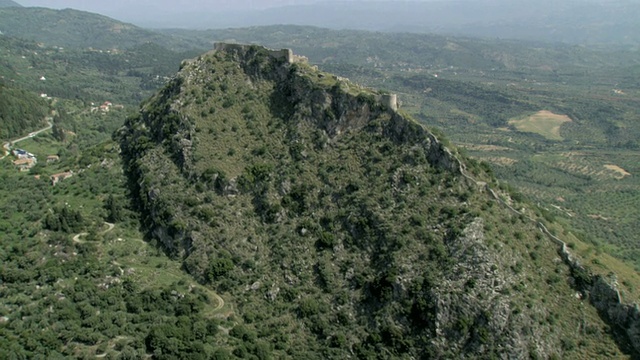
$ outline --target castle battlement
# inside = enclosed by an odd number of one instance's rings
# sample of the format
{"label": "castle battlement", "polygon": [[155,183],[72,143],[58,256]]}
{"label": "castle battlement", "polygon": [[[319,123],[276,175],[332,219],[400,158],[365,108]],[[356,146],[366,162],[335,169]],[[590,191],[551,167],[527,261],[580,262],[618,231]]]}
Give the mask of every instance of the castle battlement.
{"label": "castle battlement", "polygon": [[271,57],[279,60],[283,60],[287,63],[291,64],[297,62],[301,62],[307,58],[296,56],[294,55],[292,49],[282,49],[278,50],[270,49],[257,45],[249,45],[219,42],[214,44],[214,51],[233,51],[237,52],[242,53],[248,52],[252,47],[258,46],[266,50]]}

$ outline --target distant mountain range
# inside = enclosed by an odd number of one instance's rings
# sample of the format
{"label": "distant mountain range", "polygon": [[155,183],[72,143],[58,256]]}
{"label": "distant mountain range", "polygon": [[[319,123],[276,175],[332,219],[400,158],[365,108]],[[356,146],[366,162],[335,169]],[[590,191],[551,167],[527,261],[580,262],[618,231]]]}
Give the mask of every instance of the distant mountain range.
{"label": "distant mountain range", "polygon": [[[636,18],[640,11],[640,2],[628,0],[592,1],[551,1],[499,0],[371,1],[359,0],[355,1],[325,1],[313,3],[306,1],[291,1],[285,6],[270,6],[240,6],[246,10],[231,10],[231,6],[215,6],[211,3],[193,3],[189,6],[176,5],[152,6],[147,2],[114,6],[90,5],[92,10],[145,28],[216,29],[282,24],[315,26],[334,29],[353,29],[388,32],[431,33],[491,38],[528,40],[590,45],[610,44],[637,47],[640,43],[640,21]],[[19,8],[19,4],[10,0],[0,0],[0,8],[10,12],[0,14],[0,31],[7,34],[22,33],[26,30],[50,35],[52,44],[70,23],[77,24],[98,22],[94,14],[66,9],[58,11],[41,8]],[[78,26],[75,43],[94,47],[108,36],[119,35],[116,43],[100,44],[109,47],[127,47],[125,32],[139,32],[133,38],[157,42],[154,34],[133,28],[131,24],[121,23],[111,27],[100,26],[96,27]]]}
{"label": "distant mountain range", "polygon": [[453,1],[416,2],[364,1],[320,2],[313,4],[294,5],[262,10],[237,12],[193,11],[179,11],[168,14],[147,14],[146,18],[134,21],[144,26],[158,28],[176,27],[205,29],[282,24],[308,25],[338,29],[356,29],[391,32],[419,32],[534,40],[587,44],[615,44],[638,45],[638,38],[635,34],[640,33],[640,21],[636,18],[640,11],[640,3],[626,0],[617,0],[602,2],[555,1],[547,0],[535,1],[481,0],[477,1],[460,0]]}

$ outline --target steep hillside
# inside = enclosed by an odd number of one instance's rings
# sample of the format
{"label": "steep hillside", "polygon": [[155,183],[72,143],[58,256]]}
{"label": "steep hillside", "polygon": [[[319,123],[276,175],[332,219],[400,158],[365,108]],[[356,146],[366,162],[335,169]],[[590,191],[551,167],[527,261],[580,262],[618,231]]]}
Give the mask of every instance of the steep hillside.
{"label": "steep hillside", "polygon": [[28,132],[47,125],[44,118],[48,113],[49,107],[46,101],[34,94],[11,86],[0,80],[0,140],[10,139],[14,137],[24,135]]}
{"label": "steep hillside", "polygon": [[[396,96],[356,86],[344,79],[317,70],[287,50],[273,51],[260,47],[219,44],[217,50],[183,64],[180,72],[163,90],[143,104],[138,115],[129,118],[118,135],[130,187],[149,238],[182,262],[184,269],[225,296],[236,310],[226,315],[237,325],[228,333],[240,341],[230,344],[235,356],[311,358],[492,358],[574,358],[621,357],[634,351],[627,335],[638,325],[629,321],[609,327],[583,297],[591,291],[592,280],[581,267],[568,268],[558,255],[557,248],[529,217],[537,217],[535,209],[504,196],[513,208],[506,207],[489,188],[496,185],[479,164],[463,160],[426,129],[397,108]],[[146,351],[158,351],[151,342]]]}

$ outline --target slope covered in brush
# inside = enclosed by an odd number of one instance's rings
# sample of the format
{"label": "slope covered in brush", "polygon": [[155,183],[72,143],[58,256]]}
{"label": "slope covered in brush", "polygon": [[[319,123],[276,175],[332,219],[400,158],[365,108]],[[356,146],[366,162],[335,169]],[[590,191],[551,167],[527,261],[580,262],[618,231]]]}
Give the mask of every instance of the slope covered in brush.
{"label": "slope covered in brush", "polygon": [[494,200],[481,184],[463,176],[463,172],[491,182],[480,166],[464,164],[428,130],[398,110],[395,96],[364,88],[313,68],[287,50],[272,51],[257,46],[219,45],[216,50],[184,64],[174,80],[141,107],[139,114],[128,119],[118,136],[132,193],[150,238],[183,263],[186,270],[202,282],[214,287],[236,310],[228,316],[237,324],[229,333],[236,340],[223,344],[236,356],[311,358],[446,358],[499,356],[513,358],[618,356],[622,354],[595,310],[579,299],[569,285],[569,270],[559,258],[555,246],[525,216],[518,216]]}
{"label": "slope covered in brush", "polygon": [[24,135],[29,131],[46,126],[45,117],[48,113],[49,107],[46,101],[35,95],[6,83],[0,80],[0,139],[5,140]]}

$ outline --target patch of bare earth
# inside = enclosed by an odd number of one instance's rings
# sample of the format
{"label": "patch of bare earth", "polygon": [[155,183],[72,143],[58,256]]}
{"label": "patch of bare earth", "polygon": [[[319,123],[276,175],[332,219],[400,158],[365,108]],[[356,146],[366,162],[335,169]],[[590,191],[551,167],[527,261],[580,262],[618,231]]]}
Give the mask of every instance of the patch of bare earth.
{"label": "patch of bare earth", "polygon": [[615,173],[614,178],[618,179],[622,179],[627,176],[631,176],[631,174],[622,168],[616,165],[608,164],[603,166],[605,167],[605,168],[614,172]]}

